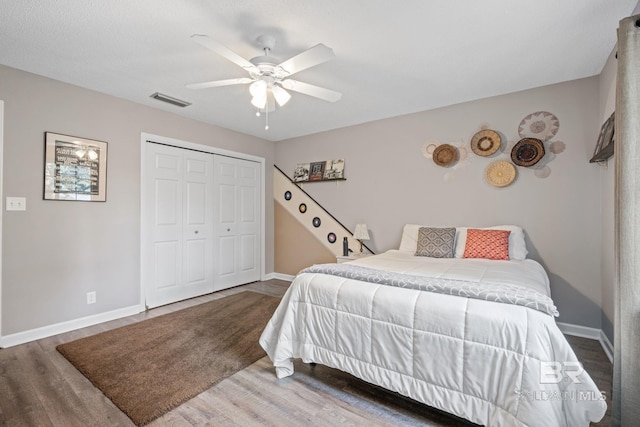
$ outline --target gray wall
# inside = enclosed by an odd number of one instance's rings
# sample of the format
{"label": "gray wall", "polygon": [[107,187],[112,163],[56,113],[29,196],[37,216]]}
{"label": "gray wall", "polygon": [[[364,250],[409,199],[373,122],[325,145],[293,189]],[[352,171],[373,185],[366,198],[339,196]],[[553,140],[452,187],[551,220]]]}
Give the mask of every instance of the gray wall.
{"label": "gray wall", "polygon": [[[561,311],[560,321],[608,330],[613,313],[612,252],[613,207],[606,197],[612,197],[613,167],[606,169],[588,163],[602,121],[613,108],[611,90],[616,85],[610,62],[600,76],[345,128],[278,143],[265,141],[81,88],[0,66],[0,99],[5,100],[4,196],[27,196],[27,212],[4,212],[3,243],[2,336],[139,304],[139,213],[140,131],[265,157],[267,168],[272,162],[290,173],[297,162],[345,158],[347,182],[306,184],[305,190],[350,228],[361,221],[368,224],[373,239],[368,246],[380,252],[398,246],[402,224],[409,222],[437,225],[466,225],[479,226],[513,223],[525,227],[531,256],[543,263],[550,275],[554,297]],[[519,168],[518,180],[509,188],[497,189],[486,184],[482,173],[491,160],[506,158],[506,153],[487,159],[470,154],[469,159],[445,170],[421,155],[422,144],[429,142],[466,144],[482,124],[499,131],[512,143],[518,140],[517,127],[523,116],[541,109],[557,114],[562,125],[555,139],[566,142],[566,150],[550,161],[551,175],[545,179],[536,178],[532,170]],[[42,201],[44,131],[52,131],[109,142],[107,203]],[[272,175],[267,172],[266,271],[273,272],[273,234]],[[86,305],[86,291],[97,290],[98,304]]]}
{"label": "gray wall", "polygon": [[[602,163],[599,167],[600,173],[601,202],[602,216],[602,260],[602,330],[613,344],[614,297],[615,277],[615,244],[614,240],[615,232],[614,200],[615,184],[615,157],[611,157],[606,163]],[[615,108],[617,61],[613,50],[599,78],[600,100],[599,123],[602,124],[611,114]]]}
{"label": "gray wall", "polygon": [[[272,175],[270,166],[274,163],[274,143],[199,122],[182,118],[177,115],[13,69],[0,65],[0,99],[5,100],[4,143],[4,196],[22,196],[27,198],[27,212],[3,212],[2,336],[140,304],[140,133],[145,132],[263,157],[266,161],[266,273],[273,272],[273,228]],[[108,178],[106,203],[42,201],[44,142],[44,135],[47,131],[100,140],[108,142]],[[97,291],[97,304],[86,305],[87,291]]]}
{"label": "gray wall", "polygon": [[[598,76],[579,80],[364,124],[280,142],[276,145],[276,164],[291,176],[296,163],[344,157],[346,181],[337,186],[333,183],[309,183],[303,188],[349,228],[362,221],[370,227],[372,250],[383,251],[398,247],[402,228],[406,222],[438,226],[485,226],[516,223],[525,229],[531,257],[541,262],[550,275],[552,292],[561,314],[559,321],[596,328],[601,328],[601,213],[600,168],[589,163],[601,121]],[[527,114],[542,110],[557,114],[561,127],[554,140],[564,141],[566,149],[550,161],[551,175],[544,179],[536,177],[532,169],[518,168],[518,178],[510,187],[500,189],[487,185],[483,176],[486,167],[493,159],[507,159],[508,152],[487,159],[470,153],[468,160],[450,168],[439,167],[421,154],[423,144],[432,141],[468,146],[471,137],[484,125],[499,131],[512,144],[518,140],[518,124]]]}

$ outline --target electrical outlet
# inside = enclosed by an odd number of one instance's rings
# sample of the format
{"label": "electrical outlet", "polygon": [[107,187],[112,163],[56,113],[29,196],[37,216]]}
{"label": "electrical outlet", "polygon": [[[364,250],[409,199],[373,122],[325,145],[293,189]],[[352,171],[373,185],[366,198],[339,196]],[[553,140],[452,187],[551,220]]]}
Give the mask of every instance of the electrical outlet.
{"label": "electrical outlet", "polygon": [[94,291],[90,292],[88,292],[86,298],[87,296],[87,304],[92,304],[96,303],[96,292]]}
{"label": "electrical outlet", "polygon": [[22,197],[6,197],[6,210],[9,211],[25,211],[26,209],[26,198]]}

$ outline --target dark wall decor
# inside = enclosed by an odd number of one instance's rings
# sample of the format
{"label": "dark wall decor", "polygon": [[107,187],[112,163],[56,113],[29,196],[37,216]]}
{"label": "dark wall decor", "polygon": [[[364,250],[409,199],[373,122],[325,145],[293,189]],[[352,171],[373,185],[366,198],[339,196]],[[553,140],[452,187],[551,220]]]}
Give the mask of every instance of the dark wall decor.
{"label": "dark wall decor", "polygon": [[98,201],[106,201],[107,143],[99,141],[59,134],[50,132],[45,132],[45,141],[44,200]]}
{"label": "dark wall decor", "polygon": [[603,123],[594,152],[593,156],[590,160],[590,163],[601,162],[606,160],[614,155],[614,147],[615,133],[614,118],[615,112]]}

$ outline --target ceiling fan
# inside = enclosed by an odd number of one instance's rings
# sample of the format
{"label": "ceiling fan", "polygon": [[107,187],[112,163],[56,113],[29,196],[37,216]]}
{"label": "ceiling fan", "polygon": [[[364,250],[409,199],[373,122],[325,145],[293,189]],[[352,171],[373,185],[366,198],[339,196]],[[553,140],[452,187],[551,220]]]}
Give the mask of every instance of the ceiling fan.
{"label": "ceiling fan", "polygon": [[336,102],[342,97],[341,93],[289,78],[292,75],[308,68],[325,62],[335,57],[332,49],[322,44],[318,44],[282,62],[269,54],[275,44],[275,37],[264,35],[257,38],[257,42],[263,47],[264,55],[247,60],[206,35],[195,34],[190,37],[196,42],[248,71],[249,77],[244,77],[190,84],[185,87],[192,89],[200,89],[242,84],[251,84],[249,88],[252,99],[251,103],[260,111],[274,111],[276,102],[279,106],[285,105],[291,97],[287,90],[300,93],[330,102]]}

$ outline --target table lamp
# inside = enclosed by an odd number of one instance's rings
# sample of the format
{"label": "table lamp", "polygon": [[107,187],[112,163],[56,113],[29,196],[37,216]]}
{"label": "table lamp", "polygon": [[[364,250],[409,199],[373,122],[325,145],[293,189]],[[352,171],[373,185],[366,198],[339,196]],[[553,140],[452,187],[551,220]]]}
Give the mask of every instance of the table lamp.
{"label": "table lamp", "polygon": [[366,224],[357,224],[354,231],[353,238],[354,238],[359,241],[360,245],[360,255],[364,254],[363,253],[363,240],[369,240],[370,238]]}

